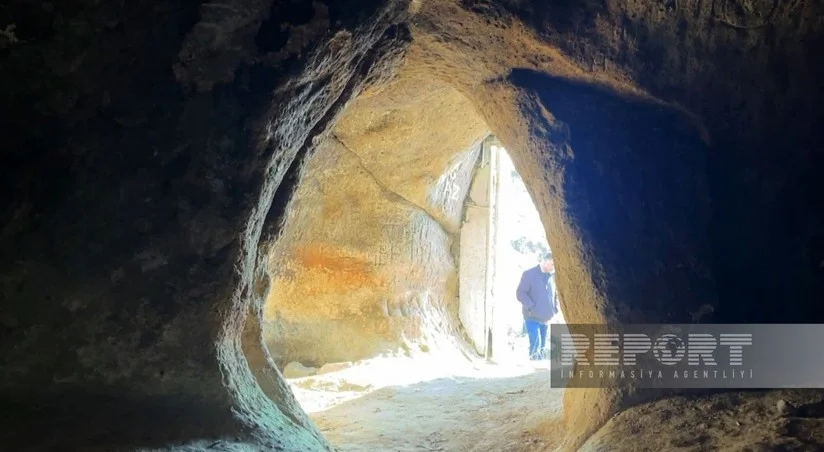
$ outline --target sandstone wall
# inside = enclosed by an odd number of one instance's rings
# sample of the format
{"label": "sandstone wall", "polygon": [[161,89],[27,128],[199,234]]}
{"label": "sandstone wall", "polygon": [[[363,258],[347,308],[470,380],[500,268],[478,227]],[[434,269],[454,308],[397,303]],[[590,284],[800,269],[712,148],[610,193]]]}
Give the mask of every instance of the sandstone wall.
{"label": "sandstone wall", "polygon": [[457,239],[464,200],[486,127],[462,95],[444,85],[418,80],[408,80],[403,75],[377,92],[368,92],[352,105],[330,136],[306,162],[280,234],[271,250],[272,285],[264,312],[264,333],[271,352],[280,364],[294,360],[313,365],[372,357],[378,352],[412,347],[425,350],[456,346],[458,333],[457,310]]}

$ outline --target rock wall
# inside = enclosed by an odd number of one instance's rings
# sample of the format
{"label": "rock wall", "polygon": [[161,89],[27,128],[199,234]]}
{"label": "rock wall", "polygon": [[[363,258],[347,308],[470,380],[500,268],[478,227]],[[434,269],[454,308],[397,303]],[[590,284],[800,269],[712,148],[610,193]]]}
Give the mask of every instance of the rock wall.
{"label": "rock wall", "polygon": [[[559,287],[569,323],[620,323],[630,321],[677,321],[702,304],[714,305],[714,321],[805,321],[824,317],[817,300],[821,298],[821,217],[815,208],[824,190],[812,168],[821,168],[821,154],[810,151],[821,138],[822,115],[811,104],[821,100],[821,91],[810,83],[824,68],[809,57],[822,33],[811,17],[821,17],[821,6],[810,3],[750,4],[749,13],[737,2],[633,2],[616,0],[570,3],[465,1],[428,3],[411,22],[415,41],[406,60],[454,85],[475,101],[492,131],[501,138],[529,187],[544,221],[559,269]],[[631,387],[612,391],[569,391],[565,406],[569,435],[566,447],[573,448],[615,411],[656,394],[637,394]],[[790,264],[773,268],[762,277],[760,256],[774,248]],[[789,308],[774,300],[793,300]]]}
{"label": "rock wall", "polygon": [[265,307],[265,338],[278,363],[297,361],[313,365],[366,358],[379,352],[411,347],[426,350],[456,347],[457,324],[457,243],[463,203],[486,127],[460,94],[444,85],[405,78],[403,74],[378,92],[367,92],[350,107],[328,138],[305,163],[295,195],[288,205],[281,232],[271,250],[272,287]]}
{"label": "rock wall", "polygon": [[[269,286],[265,264],[281,228],[288,236],[287,204],[298,183],[298,169],[312,170],[311,156],[333,155],[340,167],[366,168],[386,189],[363,185],[364,197],[391,192],[413,205],[394,213],[426,232],[444,228],[437,238],[454,234],[460,218],[437,179],[488,129],[501,139],[531,191],[556,257],[564,313],[568,322],[679,321],[698,305],[713,304],[718,321],[822,321],[824,238],[822,163],[821,58],[822,2],[593,0],[573,2],[461,0],[330,2],[239,0],[223,3],[135,1],[126,4],[85,2],[54,3],[14,1],[0,8],[0,118],[4,140],[1,182],[7,203],[0,211],[0,326],[0,398],[11,422],[2,427],[3,442],[18,450],[95,445],[104,450],[214,441],[256,441],[272,449],[321,450],[327,446],[295,404],[263,343],[263,302]],[[372,292],[353,311],[372,314],[365,323],[339,321],[347,306],[338,295],[324,294],[320,322],[363,335],[365,343],[402,343],[401,337],[425,331],[414,317],[385,315]],[[650,396],[630,388],[571,391],[567,394],[568,450],[577,447],[613,413]],[[369,246],[339,231],[344,248],[322,239],[319,253],[306,241],[269,267],[310,274],[318,256],[333,256],[356,270]],[[277,280],[268,304],[281,307],[281,332],[312,309],[300,304],[305,292],[274,299],[288,284]],[[433,270],[443,290],[430,303],[450,312],[446,238],[438,238],[431,252],[444,258]],[[331,348],[310,359],[341,358]],[[403,107],[411,100],[431,107]],[[352,218],[364,230],[372,223]]]}
{"label": "rock wall", "polygon": [[[264,449],[323,450],[327,444],[296,405],[269,361],[248,312],[259,292],[254,281],[258,247],[272,199],[291,163],[334,123],[338,114],[364,87],[390,73],[408,40],[395,24],[404,7],[392,2],[349,14],[318,3],[316,15],[298,19],[282,14],[268,24],[269,3],[222,4],[131,2],[127,5],[16,2],[2,6],[1,29],[15,24],[13,39],[3,34],[2,65],[3,169],[2,254],[2,328],[0,396],[6,420],[0,431],[5,446],[17,450],[77,449],[130,450],[188,443],[199,445],[256,440]],[[277,43],[268,32],[284,38]]]}
{"label": "rock wall", "polygon": [[[818,107],[823,95],[813,82],[824,74],[820,58],[814,56],[822,39],[820,21],[824,8],[819,2],[715,1],[644,2],[612,0],[583,2],[567,6],[505,3],[504,7],[591,74],[629,81],[660,99],[674,103],[703,118],[709,136],[708,182],[713,198],[712,209],[713,271],[717,280],[720,301],[715,314],[716,321],[787,322],[822,316],[816,299],[824,289],[820,262],[824,253],[819,206],[823,189],[816,174],[822,163],[822,153],[814,151],[821,138],[824,116]],[[763,256],[776,263],[763,278]],[[794,300],[791,308],[775,300]]]}
{"label": "rock wall", "polygon": [[[528,72],[513,72],[510,81],[533,98],[536,111],[552,111],[551,120],[536,113],[533,147],[543,144],[543,177],[549,192],[536,194],[558,268],[558,282],[564,315],[569,323],[686,323],[701,304],[716,304],[715,284],[711,272],[709,196],[704,172],[707,149],[693,129],[683,128],[683,121],[675,112],[638,99],[622,98],[605,91]],[[615,389],[572,390],[566,393],[564,405],[569,437],[565,446],[574,447],[615,410],[662,393],[637,391],[628,386]],[[536,186],[534,180],[523,177],[533,191]]]}

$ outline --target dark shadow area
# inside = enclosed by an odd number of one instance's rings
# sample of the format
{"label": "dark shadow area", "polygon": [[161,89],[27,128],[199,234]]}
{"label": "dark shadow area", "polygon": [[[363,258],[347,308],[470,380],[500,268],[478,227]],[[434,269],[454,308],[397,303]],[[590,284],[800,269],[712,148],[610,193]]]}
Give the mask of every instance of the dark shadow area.
{"label": "dark shadow area", "polygon": [[685,118],[671,109],[525,70],[512,71],[512,83],[539,92],[543,103],[562,125],[548,139],[571,148],[571,155],[559,150],[556,157],[565,171],[565,194],[571,214],[592,245],[591,251],[608,275],[615,275],[605,292],[610,299],[637,309],[666,313],[660,320],[693,322],[684,315],[706,304],[714,306],[700,321],[726,323],[814,323],[824,320],[824,237],[817,207],[824,203],[824,192],[817,171],[824,163],[821,153],[807,152],[806,167],[775,166],[776,176],[751,157],[739,159],[736,143],[720,139],[707,148]]}
{"label": "dark shadow area", "polygon": [[0,413],[0,442],[5,450],[24,451],[37,451],[76,450],[108,452],[121,451],[131,451],[141,448],[166,448],[180,440],[176,431],[170,431],[168,425],[179,424],[184,419],[191,437],[209,441],[237,434],[237,425],[226,422],[228,407],[218,407],[215,400],[201,400],[184,397],[148,397],[142,394],[132,398],[125,398],[119,395],[94,394],[85,392],[55,392],[53,396],[42,395],[0,401],[4,408]]}
{"label": "dark shadow area", "polygon": [[[503,3],[502,7],[526,23],[530,24],[540,30],[550,29],[559,34],[574,32],[581,33],[595,28],[595,20],[599,14],[604,15],[607,11],[607,6],[605,0],[564,0],[548,2],[542,1],[509,1],[493,3]],[[490,8],[486,5],[491,2],[480,0],[470,0],[462,2],[473,11],[485,11]]]}
{"label": "dark shadow area", "polygon": [[[714,273],[719,301],[712,320],[719,323],[792,323],[824,321],[824,212],[824,180],[821,176],[824,154],[820,151],[824,136],[824,112],[821,108],[823,91],[811,82],[824,78],[824,64],[818,56],[824,35],[804,19],[808,14],[821,15],[821,4],[797,2],[757,2],[748,15],[734,2],[673,6],[673,1],[634,5],[621,21],[622,37],[581,29],[581,35],[590,45],[556,39],[556,43],[573,55],[591,46],[615,49],[608,57],[611,67],[636,67],[632,77],[659,99],[674,100],[703,119],[713,140],[707,152],[707,182],[712,198],[712,223],[710,227]],[[764,27],[738,28],[733,24],[763,23]]]}
{"label": "dark shadow area", "polygon": [[377,12],[381,6],[385,4],[384,0],[349,0],[343,1],[330,2],[328,7],[329,11],[330,22],[334,25],[349,28],[353,28]]}
{"label": "dark shadow area", "polygon": [[[655,401],[630,408],[614,417],[605,429],[588,446],[598,449],[599,445],[610,450],[636,450],[644,452],[653,452],[661,450],[720,450],[765,451],[820,451],[824,445],[824,420],[781,408],[793,404],[800,408],[822,404],[806,402],[822,398],[819,390],[796,389],[731,391],[696,397],[683,395]],[[637,437],[647,438],[644,443],[637,443]]]}
{"label": "dark shadow area", "polygon": [[509,80],[516,86],[538,93],[543,104],[557,120],[547,138],[556,151],[548,165],[562,169],[564,176],[564,195],[568,208],[567,213],[590,246],[588,251],[609,279],[607,283],[596,279],[599,288],[618,308],[620,318],[631,323],[642,321],[646,314],[659,315],[655,320],[688,323],[689,313],[705,303],[714,305],[716,296],[711,271],[711,251],[708,230],[710,223],[710,201],[705,179],[707,150],[696,130],[691,129],[677,113],[661,106],[619,96],[600,89],[526,70],[514,70]]}
{"label": "dark shadow area", "polygon": [[297,0],[288,0],[286,1],[277,1],[273,2],[268,19],[264,21],[255,37],[255,44],[259,51],[266,53],[278,51],[286,45],[292,32],[292,27],[302,25],[308,23],[316,13],[314,6],[310,3]]}

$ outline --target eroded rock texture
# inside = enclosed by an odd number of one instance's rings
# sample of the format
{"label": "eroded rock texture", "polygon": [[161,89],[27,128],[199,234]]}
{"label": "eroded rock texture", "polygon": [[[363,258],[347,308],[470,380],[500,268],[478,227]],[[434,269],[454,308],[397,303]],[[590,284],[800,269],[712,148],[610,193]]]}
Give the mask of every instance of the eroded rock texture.
{"label": "eroded rock texture", "polygon": [[[270,4],[197,4],[62,5],[16,2],[1,9],[3,26],[14,24],[16,40],[4,40],[2,71],[4,134],[4,194],[8,202],[3,210],[2,399],[13,419],[3,425],[4,442],[18,449],[94,446],[103,450],[252,436],[274,448],[308,450],[325,448],[324,441],[288,397],[273,404],[256,380],[267,355],[249,345],[250,363],[241,352],[241,335],[258,288],[253,281],[260,239],[273,197],[293,160],[334,124],[335,117],[360,90],[386,73],[405,46],[403,30],[394,25],[403,9],[392,3],[341,14],[340,5],[316,5],[317,15],[265,24]],[[282,382],[274,369],[275,382],[260,382],[268,393],[277,393]],[[321,19],[320,30],[300,26]],[[285,38],[279,43],[266,33]]]}
{"label": "eroded rock texture", "polygon": [[[824,128],[820,107],[822,2],[589,0],[580,2],[435,0],[309,2],[235,0],[224,2],[43,3],[19,0],[0,7],[0,94],[3,137],[0,311],[0,397],[4,408],[3,442],[16,450],[92,446],[107,450],[238,441],[287,450],[323,450],[326,444],[296,404],[271,359],[333,360],[347,357],[339,347],[314,347],[315,330],[334,325],[333,334],[351,335],[359,346],[345,349],[353,358],[433,332],[454,334],[454,235],[461,215],[439,177],[471,160],[471,146],[489,130],[502,139],[535,199],[556,256],[566,319],[571,322],[687,321],[700,305],[713,305],[716,322],[824,321],[824,234],[821,138]],[[627,389],[569,391],[565,405],[569,449],[579,445],[617,410],[655,395]],[[379,250],[393,240],[428,252],[432,265]],[[373,229],[388,218],[412,227],[385,236]],[[417,272],[399,282],[407,263]]]}
{"label": "eroded rock texture", "polygon": [[279,237],[271,249],[272,288],[264,312],[266,342],[279,363],[295,360],[314,364],[361,359],[400,346],[428,349],[434,346],[446,346],[457,331],[457,292],[456,243],[466,191],[478,157],[479,141],[486,133],[486,126],[463,95],[445,85],[402,76],[378,91],[368,91],[352,104],[330,135],[308,160]]}

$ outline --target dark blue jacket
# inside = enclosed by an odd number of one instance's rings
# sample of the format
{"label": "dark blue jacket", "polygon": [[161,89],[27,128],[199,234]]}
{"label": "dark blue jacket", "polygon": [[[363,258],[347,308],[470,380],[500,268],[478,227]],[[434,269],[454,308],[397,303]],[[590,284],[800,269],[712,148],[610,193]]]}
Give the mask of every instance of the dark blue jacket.
{"label": "dark blue jacket", "polygon": [[523,273],[516,292],[517,299],[522,303],[522,312],[525,319],[531,319],[546,323],[557,313],[558,309],[557,292],[555,288],[554,276],[543,272],[538,265],[531,268]]}

